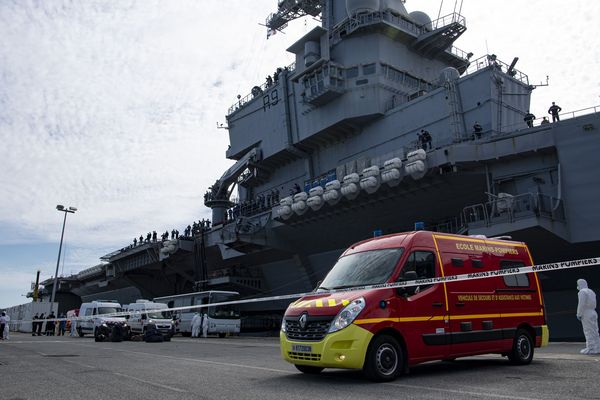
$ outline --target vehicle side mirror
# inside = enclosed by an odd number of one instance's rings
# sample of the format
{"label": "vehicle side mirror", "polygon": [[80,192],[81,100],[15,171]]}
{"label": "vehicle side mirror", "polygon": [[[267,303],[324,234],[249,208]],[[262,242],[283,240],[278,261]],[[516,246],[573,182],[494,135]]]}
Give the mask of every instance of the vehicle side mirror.
{"label": "vehicle side mirror", "polygon": [[[396,290],[398,295],[407,297],[412,295],[415,294],[416,289],[416,285],[411,287],[400,287]],[[399,281],[410,281],[417,280],[418,278],[416,271],[408,271],[404,273],[403,273]]]}
{"label": "vehicle side mirror", "polygon": [[314,289],[315,292],[320,286],[323,281],[324,280],[319,280],[316,285]]}

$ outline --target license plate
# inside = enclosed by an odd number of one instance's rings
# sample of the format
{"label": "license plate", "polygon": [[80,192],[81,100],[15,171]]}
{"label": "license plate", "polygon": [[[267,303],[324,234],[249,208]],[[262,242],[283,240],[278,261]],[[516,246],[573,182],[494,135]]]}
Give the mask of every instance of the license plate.
{"label": "license plate", "polygon": [[312,353],[312,346],[308,345],[301,345],[293,344],[292,347],[292,351],[297,352]]}

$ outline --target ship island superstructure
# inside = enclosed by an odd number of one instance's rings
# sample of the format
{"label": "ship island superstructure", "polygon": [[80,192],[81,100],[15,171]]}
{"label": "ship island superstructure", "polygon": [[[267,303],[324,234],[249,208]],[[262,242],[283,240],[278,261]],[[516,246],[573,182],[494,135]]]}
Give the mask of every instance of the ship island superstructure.
{"label": "ship island superstructure", "polygon": [[[595,108],[558,122],[529,127],[524,120],[534,88],[526,74],[516,69],[517,58],[506,64],[492,54],[473,60],[473,54],[454,47],[455,40],[466,31],[466,19],[456,11],[433,20],[422,11],[408,12],[402,0],[279,0],[277,11],[267,18],[266,25],[271,32],[284,29],[289,21],[307,15],[321,18],[322,25],[314,28],[287,49],[296,56],[293,65],[279,67],[263,84],[249,85],[249,95],[239,96],[228,110],[226,127],[231,143],[225,155],[235,162],[206,193],[203,203],[212,210],[212,225],[192,235],[120,249],[101,258],[107,262],[60,281],[59,294],[75,299],[144,297],[151,298],[202,289],[234,289],[245,297],[306,292],[315,287],[347,245],[370,236],[414,229],[416,221],[433,231],[463,234],[504,235],[527,242],[537,263],[595,256],[600,245],[600,177],[597,156],[600,152],[600,115]],[[570,338],[580,334],[570,322],[575,301],[573,272],[540,273],[553,338]],[[287,302],[255,303],[245,309],[246,314],[275,320]],[[600,273],[590,269],[578,271],[576,276],[599,282]]]}

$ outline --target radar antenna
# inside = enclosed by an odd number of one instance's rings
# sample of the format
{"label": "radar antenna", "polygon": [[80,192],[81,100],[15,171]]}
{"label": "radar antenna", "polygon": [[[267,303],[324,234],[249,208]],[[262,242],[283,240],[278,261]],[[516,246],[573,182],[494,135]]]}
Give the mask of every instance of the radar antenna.
{"label": "radar antenna", "polygon": [[268,36],[284,29],[290,21],[308,15],[315,17],[319,15],[322,12],[324,0],[278,0],[278,11],[269,15],[266,21],[266,25],[268,29]]}

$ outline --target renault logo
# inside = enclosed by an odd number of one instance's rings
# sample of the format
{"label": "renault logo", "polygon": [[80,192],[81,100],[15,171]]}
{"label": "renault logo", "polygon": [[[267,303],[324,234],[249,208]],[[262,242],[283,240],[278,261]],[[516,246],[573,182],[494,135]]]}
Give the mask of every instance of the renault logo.
{"label": "renault logo", "polygon": [[302,330],[306,329],[307,323],[307,318],[308,318],[306,313],[305,313],[301,315],[299,319],[299,325]]}

